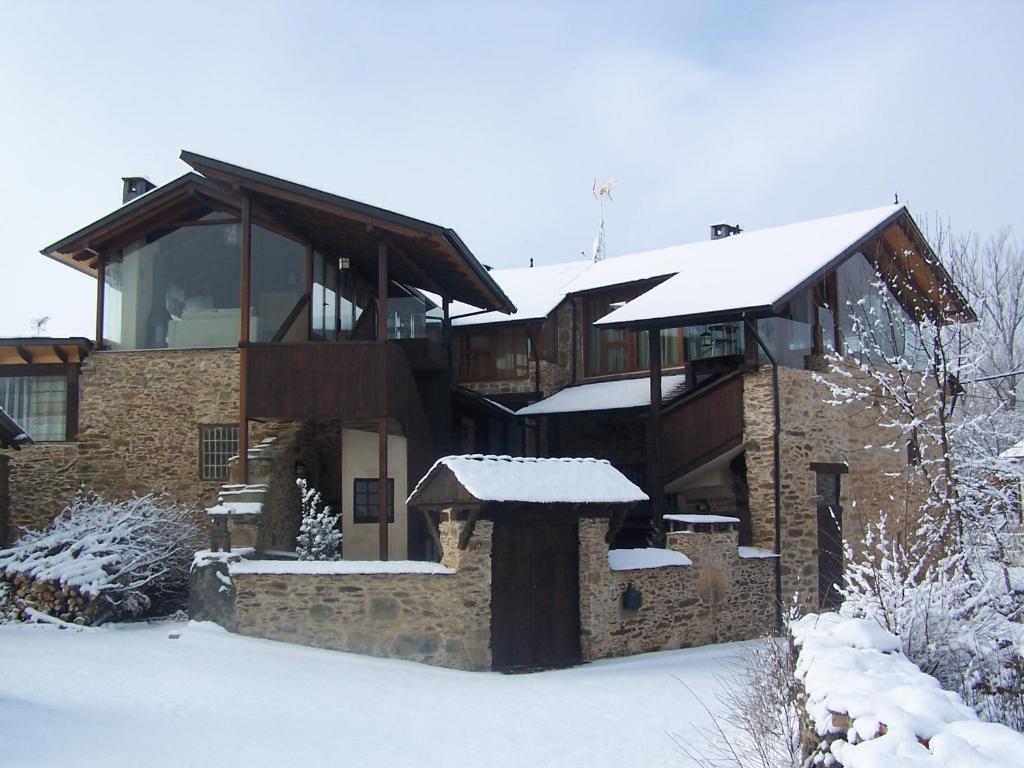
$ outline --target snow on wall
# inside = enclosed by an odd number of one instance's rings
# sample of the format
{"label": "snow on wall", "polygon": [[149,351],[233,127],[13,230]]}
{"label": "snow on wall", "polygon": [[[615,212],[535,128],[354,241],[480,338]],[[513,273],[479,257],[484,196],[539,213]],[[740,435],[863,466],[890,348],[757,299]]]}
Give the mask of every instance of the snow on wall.
{"label": "snow on wall", "polygon": [[439,459],[410,495],[408,503],[413,503],[417,493],[440,465],[449,468],[465,489],[480,501],[515,501],[533,503],[621,503],[647,500],[648,496],[607,461],[589,458],[565,458],[547,459],[473,454],[469,455],[444,457]]}
{"label": "snow on wall", "polygon": [[973,710],[964,704],[957,694],[943,690],[935,679],[922,672],[899,651],[900,640],[871,621],[830,614],[810,614],[794,623],[793,632],[799,651],[796,673],[807,693],[806,709],[812,724],[823,739],[819,748],[821,760],[835,759],[846,768],[940,768],[1024,766],[1024,736],[1004,726],[979,721]]}
{"label": "snow on wall", "polygon": [[687,566],[692,565],[692,561],[684,553],[661,548],[638,548],[634,549],[628,549],[608,550],[608,564],[610,569],[614,571],[622,571],[671,566]]}
{"label": "snow on wall", "polygon": [[401,560],[397,561],[309,561],[287,560],[244,560],[229,563],[229,571],[231,575],[252,574],[340,575],[351,574],[454,574],[455,570],[433,562]]}

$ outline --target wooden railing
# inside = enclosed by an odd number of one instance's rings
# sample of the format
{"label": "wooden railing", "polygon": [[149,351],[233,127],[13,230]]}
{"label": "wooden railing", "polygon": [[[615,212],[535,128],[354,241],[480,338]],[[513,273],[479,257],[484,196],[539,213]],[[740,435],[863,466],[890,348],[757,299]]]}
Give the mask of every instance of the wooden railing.
{"label": "wooden railing", "polygon": [[696,468],[727,451],[741,445],[743,440],[743,381],[741,372],[736,371],[700,387],[690,395],[664,409],[662,413],[662,441],[661,452],[665,480],[669,481]]}

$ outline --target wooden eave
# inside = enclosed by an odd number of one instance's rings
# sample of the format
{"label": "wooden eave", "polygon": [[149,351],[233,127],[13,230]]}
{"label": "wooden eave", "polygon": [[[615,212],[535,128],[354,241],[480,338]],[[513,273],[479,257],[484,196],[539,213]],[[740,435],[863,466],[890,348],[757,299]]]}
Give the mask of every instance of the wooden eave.
{"label": "wooden eave", "polygon": [[26,337],[0,339],[0,365],[34,366],[45,365],[59,365],[80,364],[94,347],[89,339],[75,337],[66,338]]}
{"label": "wooden eave", "polygon": [[511,313],[516,310],[513,304],[453,230],[183,150],[181,160],[232,194],[247,193],[258,207],[288,227],[306,236],[314,247],[326,253],[348,258],[359,265],[362,272],[375,275],[377,260],[377,246],[382,239],[389,245],[389,276],[396,281],[425,289],[482,308]]}

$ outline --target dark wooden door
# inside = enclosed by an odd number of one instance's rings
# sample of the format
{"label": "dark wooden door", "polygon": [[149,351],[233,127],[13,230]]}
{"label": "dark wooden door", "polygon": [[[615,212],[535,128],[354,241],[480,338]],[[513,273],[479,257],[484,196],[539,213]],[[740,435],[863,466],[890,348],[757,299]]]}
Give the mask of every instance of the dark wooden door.
{"label": "dark wooden door", "polygon": [[507,669],[564,666],[580,662],[578,574],[578,535],[576,522],[560,524],[497,521],[494,531],[492,557],[492,664],[494,669]]}
{"label": "dark wooden door", "polygon": [[817,525],[819,608],[826,610],[837,609],[843,600],[837,588],[843,582],[842,509],[839,503],[839,489],[840,475],[822,472],[818,472],[816,480],[817,504]]}

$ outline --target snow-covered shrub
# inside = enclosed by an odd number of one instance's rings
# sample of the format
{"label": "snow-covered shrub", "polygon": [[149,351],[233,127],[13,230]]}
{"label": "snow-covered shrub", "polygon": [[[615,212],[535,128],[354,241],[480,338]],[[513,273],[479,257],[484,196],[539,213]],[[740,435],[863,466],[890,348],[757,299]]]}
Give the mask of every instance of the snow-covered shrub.
{"label": "snow-covered shrub", "polygon": [[720,691],[717,695],[719,707],[711,707],[704,701],[699,702],[711,720],[711,726],[700,729],[700,743],[672,736],[683,754],[702,768],[801,768],[802,727],[806,719],[804,712],[804,693],[795,675],[796,656],[790,627],[796,618],[795,608],[785,615],[781,636],[766,636],[744,656],[741,665],[717,675]]}
{"label": "snow-covered shrub", "polygon": [[935,766],[941,768],[1024,765],[1024,735],[1003,726],[979,721],[976,713],[954,693],[943,689],[934,678],[925,674],[900,652],[901,640],[878,626],[873,620],[844,618],[835,614],[807,615],[792,626],[799,653],[795,673],[805,692],[807,720],[806,766],[845,766],[849,768],[869,768],[895,766]]}
{"label": "snow-covered shrub", "polygon": [[296,481],[300,497],[301,509],[300,533],[297,538],[296,552],[299,560],[327,561],[340,559],[339,547],[341,540],[341,534],[338,527],[339,515],[331,513],[331,507],[324,507],[319,492],[310,486],[305,479],[299,477]]}
{"label": "snow-covered shrub", "polygon": [[179,608],[187,593],[189,572],[194,552],[205,538],[190,509],[176,504],[165,496],[152,494],[121,501],[107,501],[91,493],[78,493],[69,507],[44,530],[27,532],[11,547],[0,551],[0,583],[6,584],[6,610],[24,618],[30,609],[80,624],[93,624]]}

